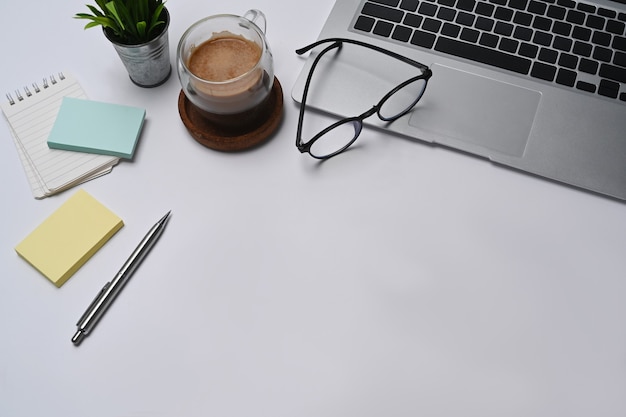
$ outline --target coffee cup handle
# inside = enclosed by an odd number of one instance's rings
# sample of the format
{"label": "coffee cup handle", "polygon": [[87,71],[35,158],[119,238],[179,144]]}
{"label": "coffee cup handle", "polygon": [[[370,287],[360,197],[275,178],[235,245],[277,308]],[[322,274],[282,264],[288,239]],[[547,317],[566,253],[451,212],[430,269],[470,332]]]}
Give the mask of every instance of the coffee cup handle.
{"label": "coffee cup handle", "polygon": [[261,29],[263,33],[266,33],[266,18],[263,12],[259,10],[255,9],[251,9],[246,12],[243,17],[255,24]]}

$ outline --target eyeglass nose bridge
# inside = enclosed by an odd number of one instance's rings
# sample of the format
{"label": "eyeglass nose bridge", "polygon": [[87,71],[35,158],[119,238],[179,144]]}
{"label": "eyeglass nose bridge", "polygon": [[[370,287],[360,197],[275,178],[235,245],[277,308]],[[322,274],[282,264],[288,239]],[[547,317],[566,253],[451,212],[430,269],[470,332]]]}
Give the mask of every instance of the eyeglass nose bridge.
{"label": "eyeglass nose bridge", "polygon": [[375,114],[379,111],[380,107],[380,105],[376,105],[374,106],[365,112],[358,116],[358,120],[359,118],[361,121]]}

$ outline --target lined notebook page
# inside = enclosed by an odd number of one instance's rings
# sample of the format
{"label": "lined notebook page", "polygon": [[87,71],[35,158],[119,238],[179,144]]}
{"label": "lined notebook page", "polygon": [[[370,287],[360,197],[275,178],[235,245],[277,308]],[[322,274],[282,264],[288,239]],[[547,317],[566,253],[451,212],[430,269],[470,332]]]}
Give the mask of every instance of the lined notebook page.
{"label": "lined notebook page", "polygon": [[64,96],[82,98],[87,97],[77,80],[69,74],[62,74],[44,81],[40,86],[35,84],[30,88],[26,88],[22,91],[16,90],[14,94],[7,96],[7,100],[2,102],[1,107],[9,123],[18,154],[22,162],[32,191],[35,198],[43,198],[109,172],[119,159],[115,157],[77,152],[49,149],[47,143],[47,138],[53,126]]}

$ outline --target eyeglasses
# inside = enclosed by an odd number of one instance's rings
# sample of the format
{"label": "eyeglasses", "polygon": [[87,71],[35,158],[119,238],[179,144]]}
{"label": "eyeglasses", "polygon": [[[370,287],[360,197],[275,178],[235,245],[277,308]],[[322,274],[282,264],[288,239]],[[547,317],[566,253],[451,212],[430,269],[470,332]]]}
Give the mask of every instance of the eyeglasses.
{"label": "eyeglasses", "polygon": [[[362,130],[363,120],[375,114],[383,121],[391,122],[408,113],[416,105],[423,95],[432,72],[428,66],[377,46],[355,40],[339,38],[330,38],[318,41],[303,48],[296,50],[297,55],[301,55],[322,44],[332,43],[320,52],[314,60],[305,83],[300,109],[296,140],[296,145],[301,153],[307,152],[313,157],[319,159],[326,159],[341,153],[353,144]],[[403,82],[384,95],[382,99],[370,109],[358,116],[345,118],[329,126],[318,133],[306,142],[302,142],[302,132],[304,115],[307,98],[313,74],[320,60],[325,54],[334,49],[340,49],[344,43],[365,47],[397,59],[415,67],[419,70],[420,74]]]}

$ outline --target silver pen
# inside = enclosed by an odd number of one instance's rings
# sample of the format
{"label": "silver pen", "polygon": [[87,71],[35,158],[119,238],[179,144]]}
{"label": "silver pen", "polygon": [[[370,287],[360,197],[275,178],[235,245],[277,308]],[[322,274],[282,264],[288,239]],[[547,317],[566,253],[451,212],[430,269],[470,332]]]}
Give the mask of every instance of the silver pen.
{"label": "silver pen", "polygon": [[78,328],[71,340],[73,344],[77,346],[82,342],[83,338],[91,332],[101,318],[142,261],[158,239],[163,231],[169,219],[171,211],[164,215],[148,232],[112,280],[106,283],[81,317],[77,323]]}

